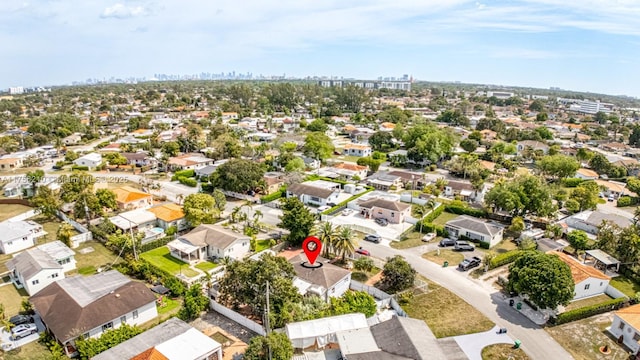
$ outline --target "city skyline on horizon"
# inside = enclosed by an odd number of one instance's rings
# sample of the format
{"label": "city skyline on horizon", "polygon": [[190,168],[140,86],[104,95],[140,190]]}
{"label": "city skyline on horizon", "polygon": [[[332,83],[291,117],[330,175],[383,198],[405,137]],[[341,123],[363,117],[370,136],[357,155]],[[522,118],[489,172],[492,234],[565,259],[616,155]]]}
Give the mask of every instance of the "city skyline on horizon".
{"label": "city skyline on horizon", "polygon": [[295,77],[332,76],[373,80],[382,74],[393,76],[408,74],[422,81],[485,84],[546,89],[553,87],[573,91],[640,97],[640,74],[635,64],[640,52],[640,29],[636,24],[640,9],[630,0],[622,0],[609,4],[594,0],[499,0],[489,3],[466,0],[364,0],[313,2],[286,0],[277,2],[252,0],[220,3],[193,0],[177,3],[166,0],[98,0],[94,2],[35,0],[30,3],[0,3],[0,41],[7,45],[0,66],[9,70],[1,79],[1,88],[64,85],[90,78],[151,78],[152,73],[198,74],[209,69],[247,69],[254,74],[287,74]]}

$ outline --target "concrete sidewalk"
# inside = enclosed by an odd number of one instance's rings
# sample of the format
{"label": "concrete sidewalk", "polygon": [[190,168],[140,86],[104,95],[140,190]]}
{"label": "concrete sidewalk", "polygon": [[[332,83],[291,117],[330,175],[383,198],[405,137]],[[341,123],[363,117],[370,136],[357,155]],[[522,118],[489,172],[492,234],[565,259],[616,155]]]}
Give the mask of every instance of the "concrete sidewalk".
{"label": "concrete sidewalk", "polygon": [[458,345],[470,360],[482,360],[482,349],[490,345],[497,344],[514,344],[514,340],[506,333],[498,334],[500,327],[496,325],[494,328],[486,332],[459,336],[454,337],[454,338]]}

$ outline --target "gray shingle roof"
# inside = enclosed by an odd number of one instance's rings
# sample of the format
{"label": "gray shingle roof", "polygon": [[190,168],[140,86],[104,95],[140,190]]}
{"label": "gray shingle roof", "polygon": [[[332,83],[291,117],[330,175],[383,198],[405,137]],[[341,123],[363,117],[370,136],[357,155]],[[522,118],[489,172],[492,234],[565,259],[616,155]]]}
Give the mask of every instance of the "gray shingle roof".
{"label": "gray shingle roof", "polygon": [[400,201],[395,201],[377,198],[372,199],[363,201],[358,204],[361,207],[369,209],[376,207],[400,212],[405,210],[411,206],[411,205],[399,202]]}
{"label": "gray shingle roof", "polygon": [[1,240],[12,240],[17,238],[21,238],[27,236],[31,233],[32,229],[38,227],[26,221],[17,221],[13,222],[5,221],[0,223],[0,234],[2,234]]}
{"label": "gray shingle roof", "polygon": [[9,270],[14,270],[22,275],[23,279],[26,281],[44,269],[62,269],[62,266],[55,261],[48,253],[38,248],[34,248],[20,253],[16,255],[5,264]]}
{"label": "gray shingle roof", "polygon": [[322,188],[305,184],[291,184],[287,189],[287,191],[293,194],[298,195],[307,195],[325,199],[329,197],[330,195],[334,193],[333,189]]}
{"label": "gray shingle roof", "polygon": [[445,226],[453,226],[470,230],[477,233],[488,235],[492,237],[500,232],[503,228],[499,226],[489,223],[467,215],[463,215],[447,222]]}
{"label": "gray shingle roof", "polygon": [[382,351],[416,360],[445,360],[447,357],[439,346],[434,335],[426,324],[421,320],[404,317],[395,316],[387,321],[371,326],[371,331],[378,345]]}
{"label": "gray shingle roof", "polygon": [[184,239],[194,245],[203,247],[207,245],[210,245],[220,249],[225,249],[235,241],[239,239],[249,239],[246,235],[236,233],[217,225],[207,224],[202,224],[186,234],[180,237],[180,239]]}
{"label": "gray shingle roof", "polygon": [[320,285],[326,289],[330,288],[350,274],[350,271],[332,264],[328,263],[326,259],[320,257],[315,261],[322,263],[323,266],[316,268],[309,268],[302,266],[302,263],[308,262],[307,258],[301,254],[289,259],[289,261],[293,266],[297,277],[302,279],[315,285]]}

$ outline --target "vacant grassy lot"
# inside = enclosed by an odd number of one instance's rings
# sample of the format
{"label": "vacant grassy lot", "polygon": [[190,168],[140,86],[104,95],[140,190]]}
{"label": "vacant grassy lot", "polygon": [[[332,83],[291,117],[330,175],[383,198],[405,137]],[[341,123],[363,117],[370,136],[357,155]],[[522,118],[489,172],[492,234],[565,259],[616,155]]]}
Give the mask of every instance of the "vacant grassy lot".
{"label": "vacant grassy lot", "polygon": [[434,220],[433,223],[439,225],[443,226],[449,221],[454,219],[458,217],[459,215],[454,214],[446,212],[444,212]]}
{"label": "vacant grassy lot", "polygon": [[198,275],[198,273],[192,269],[190,269],[188,264],[172,256],[168,248],[164,246],[159,248],[146,252],[141,255],[142,258],[148,261],[155,266],[175,275],[181,273],[188,277],[194,277]]}
{"label": "vacant grassy lot", "polygon": [[[419,246],[424,245],[429,243],[421,241],[425,234],[415,231],[408,234],[404,240],[398,241],[392,241],[390,246],[395,249],[405,249]],[[439,238],[435,238],[430,242],[435,242],[439,241]]]}
{"label": "vacant grassy lot", "polygon": [[35,341],[24,345],[16,349],[0,355],[0,359],[9,360],[49,360],[53,358],[51,353],[46,346],[45,346],[38,341]]}
{"label": "vacant grassy lot", "polygon": [[483,360],[529,360],[530,358],[520,349],[514,349],[512,344],[496,344],[495,345],[491,345],[484,348],[481,355]]}
{"label": "vacant grassy lot", "polygon": [[437,264],[442,265],[447,261],[449,266],[457,266],[460,262],[464,260],[464,256],[462,253],[447,249],[441,249],[429,252],[422,255],[422,257]]}
{"label": "vacant grassy lot", "polygon": [[0,204],[0,222],[3,221],[33,209],[33,208],[27,206],[16,204]]}
{"label": "vacant grassy lot", "polygon": [[[112,264],[117,259],[117,254],[115,254],[101,243],[97,241],[90,241],[81,244],[78,248],[74,249],[76,253],[75,257],[76,261],[76,268],[78,269],[78,273],[85,275],[94,274],[98,267],[109,264]],[[83,250],[90,248],[94,251],[82,254]],[[123,259],[118,259],[119,263]]]}
{"label": "vacant grassy lot", "polygon": [[517,244],[509,239],[505,239],[490,249],[483,249],[478,246],[477,247],[480,251],[487,252],[491,252],[495,254],[499,254],[515,250],[518,248]]}
{"label": "vacant grassy lot", "polygon": [[194,266],[200,270],[207,272],[214,269],[218,266],[218,264],[208,261],[202,261]]}
{"label": "vacant grassy lot", "polygon": [[574,301],[570,303],[567,307],[565,307],[566,311],[567,311],[583,307],[594,305],[611,300],[612,298],[605,294],[601,294],[601,295],[596,296],[585,299]]}
{"label": "vacant grassy lot", "polygon": [[12,284],[0,286],[0,303],[3,304],[5,310],[5,314],[8,317],[18,314],[21,309],[21,303],[23,299],[27,299],[28,295],[24,289],[19,290]]}
{"label": "vacant grassy lot", "polygon": [[[606,328],[611,325],[613,315],[610,313],[593,316],[589,318],[553,327],[546,328],[547,332],[576,359],[594,359],[598,360],[613,359],[625,359],[629,357],[626,351],[607,335]],[[599,347],[608,345],[611,350],[611,354],[605,355],[599,352]]]}
{"label": "vacant grassy lot", "polygon": [[494,325],[491,321],[472,306],[445,288],[429,282],[428,292],[416,295],[406,304],[402,306],[410,317],[424,320],[437,338],[447,337],[482,332],[490,330]]}
{"label": "vacant grassy lot", "polygon": [[637,292],[640,292],[640,284],[636,283],[630,279],[622,275],[618,275],[620,276],[615,277],[610,280],[610,285],[619,290],[629,297],[633,298]]}
{"label": "vacant grassy lot", "polygon": [[161,315],[171,313],[173,313],[177,311],[181,304],[181,300],[177,299],[172,299],[166,296],[164,296],[161,303],[158,303],[157,308],[158,314]]}

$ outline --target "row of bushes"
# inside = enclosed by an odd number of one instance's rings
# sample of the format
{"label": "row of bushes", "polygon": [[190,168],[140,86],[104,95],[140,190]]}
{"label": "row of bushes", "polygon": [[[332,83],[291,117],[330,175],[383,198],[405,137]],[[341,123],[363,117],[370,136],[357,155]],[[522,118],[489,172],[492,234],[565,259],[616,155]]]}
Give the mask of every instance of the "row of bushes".
{"label": "row of bushes", "polygon": [[460,240],[469,241],[479,245],[481,248],[485,249],[489,249],[490,245],[490,243],[488,242],[482,241],[478,239],[471,238],[464,235],[459,235],[458,238]]}
{"label": "row of bushes", "polygon": [[434,224],[430,222],[423,221],[421,226],[420,227],[420,222],[416,223],[415,227],[415,231],[417,231],[423,233],[435,233],[439,236],[444,237],[448,237],[448,233],[447,232],[442,225]]}
{"label": "row of bushes", "polygon": [[584,183],[584,179],[578,178],[567,178],[562,181],[564,186],[567,187],[571,188],[576,187],[582,183],[583,181]]}
{"label": "row of bushes", "polygon": [[267,195],[261,197],[261,203],[268,203],[276,200],[281,198],[285,195],[285,191],[287,190],[280,190]]}
{"label": "row of bushes", "polygon": [[166,236],[149,242],[140,246],[139,251],[141,253],[155,249],[164,246],[169,242],[173,240],[174,240],[174,236]]}
{"label": "row of bushes", "polygon": [[171,181],[174,181],[179,180],[180,177],[191,178],[195,177],[195,171],[193,170],[181,170],[175,172],[171,179]]}
{"label": "row of bushes", "polygon": [[434,209],[428,214],[423,218],[423,221],[431,223],[432,222],[444,212],[445,208],[445,206],[441,205]]}
{"label": "row of bushes", "polygon": [[499,254],[492,258],[489,262],[489,269],[493,269],[504,265],[509,264],[517,260],[520,256],[524,254],[524,251],[518,250],[513,250],[503,253]]}
{"label": "row of bushes", "polygon": [[87,166],[74,165],[70,168],[73,170],[84,171],[88,171],[89,169],[89,167]]}
{"label": "row of bushes", "polygon": [[186,291],[186,285],[172,274],[151,264],[145,260],[140,258],[138,261],[131,260],[114,265],[117,270],[126,275],[155,284],[159,282],[168,289],[169,289],[173,297],[178,297],[183,296]]}
{"label": "row of bushes", "polygon": [[180,176],[178,178],[177,176],[177,181],[184,185],[191,187],[195,187],[198,185],[198,181],[196,179],[188,177]]}
{"label": "row of bushes", "polygon": [[554,325],[559,325],[593,316],[621,308],[627,300],[626,298],[617,298],[597,304],[571,310],[560,314],[556,317],[549,320],[550,323]]}
{"label": "row of bushes", "polygon": [[623,196],[617,199],[617,207],[624,207],[636,205],[640,203],[640,198],[636,197]]}
{"label": "row of bushes", "polygon": [[477,209],[469,207],[456,205],[444,205],[444,211],[458,215],[468,215],[473,217],[482,218],[486,217],[487,215],[486,211],[482,209]]}

